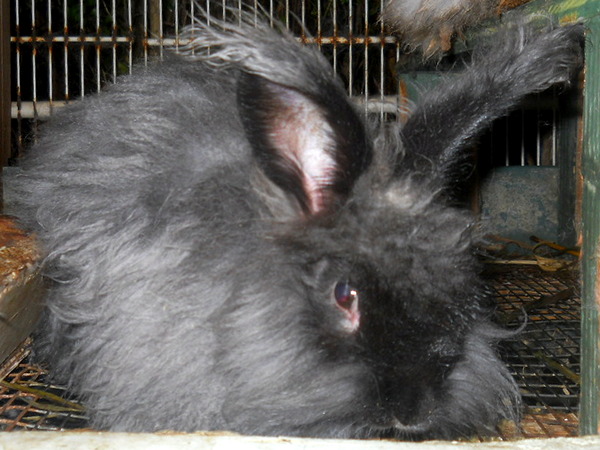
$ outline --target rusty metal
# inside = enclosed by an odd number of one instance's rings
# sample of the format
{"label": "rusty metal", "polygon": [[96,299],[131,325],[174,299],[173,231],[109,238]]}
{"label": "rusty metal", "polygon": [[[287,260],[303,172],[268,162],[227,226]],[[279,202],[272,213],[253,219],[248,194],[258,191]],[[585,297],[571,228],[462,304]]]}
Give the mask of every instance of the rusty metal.
{"label": "rusty metal", "polygon": [[[75,399],[70,399],[68,394],[64,387],[53,384],[48,381],[46,370],[25,360],[14,369],[0,384],[0,431],[32,430],[53,431],[68,429],[84,428],[87,424],[87,419],[82,407],[72,406],[77,404]],[[66,399],[68,404],[59,399]]]}
{"label": "rusty metal", "polygon": [[[94,45],[103,45],[132,44],[135,39],[133,36],[104,36],[100,35],[88,36],[58,36],[13,36],[9,39],[13,43],[28,44],[36,43],[49,45],[55,43]],[[317,36],[315,37],[307,36],[297,38],[299,41],[305,44],[312,44],[320,46],[327,45],[339,46],[342,45],[366,45],[370,46],[379,45],[395,44],[399,43],[398,38],[391,36],[371,36],[367,37],[357,36],[350,37],[338,36]],[[190,42],[190,39],[174,38],[155,38],[149,37],[144,39],[144,43],[148,48],[157,47],[176,47],[184,45]]]}

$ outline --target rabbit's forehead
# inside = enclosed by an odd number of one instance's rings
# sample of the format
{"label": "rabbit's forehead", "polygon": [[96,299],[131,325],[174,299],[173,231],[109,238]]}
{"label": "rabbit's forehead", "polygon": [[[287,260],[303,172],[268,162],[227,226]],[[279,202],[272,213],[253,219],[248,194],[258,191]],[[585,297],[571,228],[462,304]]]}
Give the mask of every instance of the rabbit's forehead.
{"label": "rabbit's forehead", "polygon": [[464,252],[470,250],[474,237],[474,217],[468,212],[447,206],[440,202],[435,194],[411,189],[390,189],[379,195],[375,195],[365,199],[362,205],[346,213],[340,219],[340,227],[350,227],[344,234],[352,237],[350,244],[354,246],[363,254],[376,256],[380,253],[389,259],[389,253],[401,253],[405,259],[420,254],[432,254]]}
{"label": "rabbit's forehead", "polygon": [[435,204],[439,196],[440,190],[433,179],[429,182],[419,182],[409,177],[399,178],[394,180],[377,196],[382,208],[390,208],[402,211],[408,214],[412,212],[417,213],[427,208],[432,204]]}
{"label": "rabbit's forehead", "polygon": [[368,272],[367,280],[380,279],[382,286],[388,286],[390,296],[397,296],[402,301],[408,302],[428,291],[433,304],[440,298],[464,298],[459,293],[471,290],[469,286],[473,281],[468,268],[475,268],[477,262],[472,249],[474,241],[477,237],[472,217],[464,212],[435,202],[430,199],[423,200],[420,206],[408,201],[408,205],[394,201],[381,204],[374,200],[371,205],[367,204],[340,218],[339,226],[332,229],[334,244],[328,250],[341,250],[348,259],[348,267],[356,268],[358,272]]}
{"label": "rabbit's forehead", "polygon": [[[320,250],[330,255],[338,253],[345,263],[337,265],[333,270],[358,275],[364,273],[363,279],[369,280],[380,279],[382,286],[388,286],[391,294],[404,296],[408,302],[411,296],[427,291],[432,293],[432,299],[440,295],[453,295],[466,289],[471,280],[469,269],[477,263],[472,248],[474,236],[471,219],[461,211],[441,205],[431,204],[418,213],[400,208],[361,208],[360,212],[340,217],[338,226],[330,230],[331,241],[324,239]],[[313,242],[314,249],[319,243]]]}

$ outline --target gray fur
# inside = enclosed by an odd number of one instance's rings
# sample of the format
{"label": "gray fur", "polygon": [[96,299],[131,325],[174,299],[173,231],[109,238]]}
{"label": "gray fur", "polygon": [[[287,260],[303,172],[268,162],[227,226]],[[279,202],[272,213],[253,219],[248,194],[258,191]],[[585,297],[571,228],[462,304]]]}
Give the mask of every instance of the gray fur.
{"label": "gray fur", "polygon": [[453,38],[467,27],[476,24],[499,13],[498,0],[388,0],[382,12],[382,21],[402,38],[402,43],[411,48],[422,48],[426,55],[430,55],[440,50],[446,51],[450,49]]}
{"label": "gray fur", "polygon": [[[47,255],[43,267],[48,281],[47,310],[38,333],[36,356],[51,364],[52,373],[87,404],[93,427],[112,430],[227,430],[255,434],[343,437],[451,438],[492,432],[499,419],[518,419],[519,397],[514,382],[494,352],[495,342],[505,334],[490,323],[472,245],[478,238],[471,215],[447,205],[443,193],[453,182],[449,160],[459,155],[468,137],[526,94],[569,79],[580,63],[580,27],[553,29],[504,42],[488,62],[483,57],[463,76],[483,86],[475,100],[486,105],[484,116],[452,104],[471,92],[469,85],[452,79],[426,96],[402,132],[393,127],[368,128],[352,106],[320,53],[266,28],[225,24],[195,30],[194,54],[175,55],[121,79],[100,95],[87,97],[56,114],[21,163],[22,173],[5,181],[18,201],[8,208],[39,234]],[[335,305],[334,286],[347,282],[359,292],[353,309]],[[427,123],[439,124],[455,109],[459,114],[448,124],[464,126],[456,133],[444,133]],[[489,79],[499,57],[501,51],[508,69]],[[486,95],[503,86],[510,101]],[[503,79],[518,68],[520,80]]]}

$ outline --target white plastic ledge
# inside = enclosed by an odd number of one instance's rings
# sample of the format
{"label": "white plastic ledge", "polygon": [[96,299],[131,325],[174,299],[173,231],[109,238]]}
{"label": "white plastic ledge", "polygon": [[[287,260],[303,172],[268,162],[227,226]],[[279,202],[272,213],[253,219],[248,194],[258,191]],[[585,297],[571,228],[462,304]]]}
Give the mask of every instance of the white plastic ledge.
{"label": "white plastic ledge", "polygon": [[600,449],[600,436],[594,436],[575,438],[533,439],[508,442],[468,443],[433,441],[421,443],[412,443],[370,440],[347,440],[287,438],[275,438],[199,433],[186,434],[170,433],[147,434],[96,432],[56,432],[26,431],[24,432],[0,432],[0,450],[21,450],[29,448],[38,450],[49,449],[92,449],[96,450],[113,449],[141,450],[168,449],[184,450],[189,449],[207,450],[211,449],[262,450],[409,450],[480,449],[490,450],[501,449],[521,449],[525,450]]}

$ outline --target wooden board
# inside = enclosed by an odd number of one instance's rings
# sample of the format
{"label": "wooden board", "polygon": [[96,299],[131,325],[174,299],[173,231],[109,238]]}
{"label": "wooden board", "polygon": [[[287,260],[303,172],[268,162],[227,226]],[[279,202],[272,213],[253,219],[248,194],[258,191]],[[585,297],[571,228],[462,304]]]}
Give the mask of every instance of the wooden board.
{"label": "wooden board", "polygon": [[41,296],[43,291],[42,280],[39,271],[38,262],[40,258],[40,253],[34,236],[28,235],[19,228],[14,220],[7,216],[0,216],[0,363],[9,357],[13,352],[29,335],[33,329],[40,315],[42,308]]}

